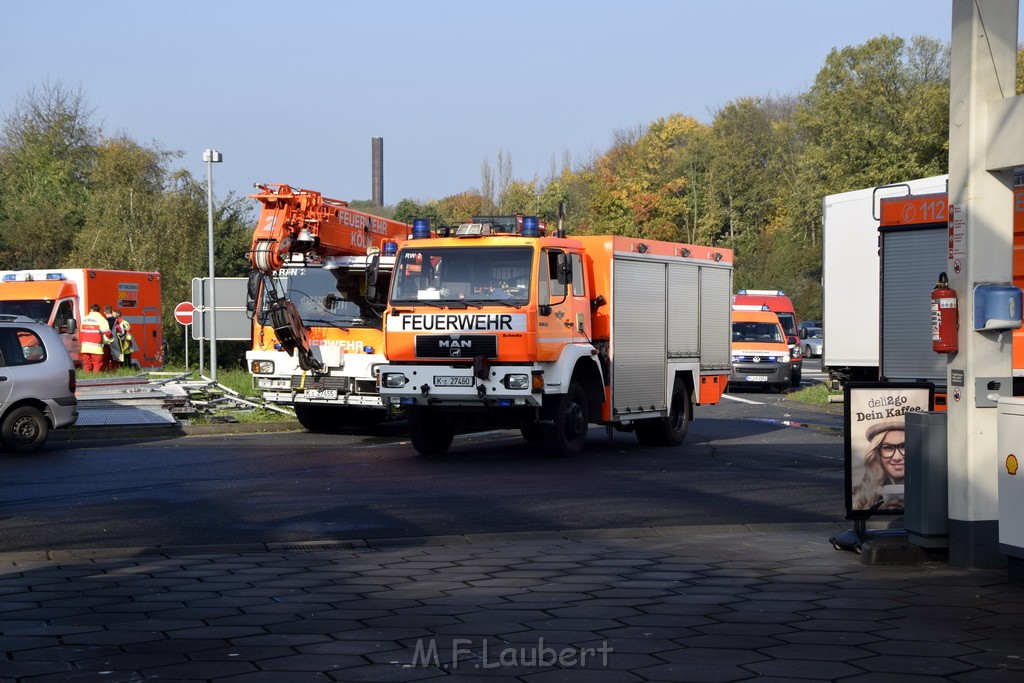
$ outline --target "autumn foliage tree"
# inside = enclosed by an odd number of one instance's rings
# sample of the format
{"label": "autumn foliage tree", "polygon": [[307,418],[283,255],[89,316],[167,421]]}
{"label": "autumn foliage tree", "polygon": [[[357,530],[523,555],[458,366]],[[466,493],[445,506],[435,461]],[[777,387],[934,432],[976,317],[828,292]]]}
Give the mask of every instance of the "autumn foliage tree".
{"label": "autumn foliage tree", "polygon": [[[82,93],[57,82],[29,89],[4,118],[0,145],[0,268],[98,268],[157,271],[161,273],[165,329],[174,329],[173,304],[191,298],[191,279],[208,275],[207,249],[208,215],[205,183],[174,165],[183,154],[141,144],[122,134],[107,136],[92,120],[93,112]],[[248,201],[229,195],[214,206],[215,268],[218,276],[245,276],[254,215]],[[177,335],[169,335],[172,344],[178,344]]]}
{"label": "autumn foliage tree", "polygon": [[[833,49],[806,92],[786,97],[749,95],[724,104],[706,123],[683,113],[669,114],[647,125],[614,131],[607,150],[572,165],[567,154],[560,170],[553,161],[547,179],[514,177],[511,154],[499,148],[496,163],[482,162],[480,187],[424,202],[405,199],[393,207],[363,208],[404,222],[429,217],[435,225],[452,225],[488,213],[537,213],[553,223],[561,204],[567,208],[565,227],[570,234],[604,233],[717,245],[736,250],[735,286],[787,289],[803,318],[816,318],[821,312],[821,202],[824,195],[944,173],[948,167],[949,47],[934,39],[879,36],[859,45]],[[201,180],[174,166],[181,154],[141,144],[124,135],[106,136],[94,122],[84,95],[56,83],[31,88],[4,117],[0,143],[0,267],[50,267],[83,263],[161,270],[170,297],[184,296],[186,283],[204,271],[205,194]],[[217,274],[243,273],[253,217],[249,201],[228,196],[215,206]]]}

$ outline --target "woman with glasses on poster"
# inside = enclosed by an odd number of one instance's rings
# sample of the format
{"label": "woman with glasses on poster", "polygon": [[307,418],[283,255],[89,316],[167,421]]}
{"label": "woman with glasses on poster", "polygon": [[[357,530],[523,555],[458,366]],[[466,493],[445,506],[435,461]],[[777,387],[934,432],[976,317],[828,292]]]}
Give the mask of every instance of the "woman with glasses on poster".
{"label": "woman with glasses on poster", "polygon": [[905,444],[905,427],[902,419],[877,422],[868,427],[866,432],[869,448],[865,456],[863,477],[860,483],[855,486],[852,492],[852,509],[857,510],[904,510]]}

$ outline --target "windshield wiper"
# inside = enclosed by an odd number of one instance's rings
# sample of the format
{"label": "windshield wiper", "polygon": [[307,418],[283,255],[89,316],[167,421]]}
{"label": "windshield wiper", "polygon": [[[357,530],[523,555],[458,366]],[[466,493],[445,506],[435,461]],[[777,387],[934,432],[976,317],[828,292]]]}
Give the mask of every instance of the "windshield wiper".
{"label": "windshield wiper", "polygon": [[431,300],[425,299],[416,301],[416,305],[424,305],[443,309],[446,308],[467,308],[466,302],[459,300]]}
{"label": "windshield wiper", "polygon": [[497,304],[518,309],[522,307],[522,304],[512,300],[500,298],[491,298],[487,299],[475,299],[468,303],[486,305],[493,305]]}

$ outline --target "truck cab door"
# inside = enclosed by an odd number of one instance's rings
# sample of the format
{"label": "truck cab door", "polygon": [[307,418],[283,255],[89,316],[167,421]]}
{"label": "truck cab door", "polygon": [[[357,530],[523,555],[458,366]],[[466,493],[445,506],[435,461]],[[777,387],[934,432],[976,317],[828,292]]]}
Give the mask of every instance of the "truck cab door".
{"label": "truck cab door", "polygon": [[538,271],[538,343],[539,355],[544,359],[557,358],[564,344],[588,340],[590,333],[589,303],[585,294],[585,281],[580,254],[575,254],[558,249],[546,249],[542,251]]}
{"label": "truck cab door", "polygon": [[61,299],[56,305],[50,324],[56,331],[77,365],[79,359],[80,341],[79,337],[78,322],[75,311],[77,310],[74,298]]}

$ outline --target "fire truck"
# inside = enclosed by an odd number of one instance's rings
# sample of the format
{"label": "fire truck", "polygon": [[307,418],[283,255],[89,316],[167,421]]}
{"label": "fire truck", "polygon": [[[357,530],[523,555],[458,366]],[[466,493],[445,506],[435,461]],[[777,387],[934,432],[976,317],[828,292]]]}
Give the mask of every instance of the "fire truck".
{"label": "fire truck", "polygon": [[[930,296],[940,274],[947,270],[952,249],[946,175],[825,197],[824,276],[824,324],[827,331],[823,358],[834,387],[849,379],[880,379],[892,381],[930,381],[936,385],[936,402],[940,408],[945,405],[947,363],[945,355],[932,352],[933,335]],[[1024,187],[1018,181],[1014,190],[1013,285],[1024,286]],[[1024,394],[1024,330],[1014,330],[1012,338],[1014,395]]]}
{"label": "fire truck", "polygon": [[293,407],[300,423],[309,431],[330,432],[346,425],[384,420],[388,410],[379,397],[375,373],[384,360],[382,323],[386,295],[392,271],[395,240],[407,237],[409,225],[353,210],[343,201],[324,197],[318,192],[277,184],[256,185],[262,191],[251,196],[263,204],[249,254],[252,267],[248,285],[248,307],[253,320],[253,345],[246,355],[254,386],[267,402]]}
{"label": "fire truck", "polygon": [[[947,176],[935,176],[897,184],[875,187],[826,196],[823,200],[823,324],[825,335],[822,364],[834,389],[850,381],[875,381],[879,378],[880,356],[880,220],[880,202],[892,198],[902,202],[909,196],[920,196],[946,192]],[[920,287],[932,288],[939,272],[945,269],[944,253],[937,254],[930,248],[927,263],[912,253],[908,262],[918,273],[921,280],[913,297],[920,296]],[[888,242],[891,247],[902,239],[929,238],[916,230],[904,230]],[[926,345],[917,344],[921,360],[937,360]],[[933,215],[929,220],[933,228],[941,228],[944,218]],[[898,321],[893,319],[897,327],[889,326],[890,336],[898,329]],[[895,260],[891,254],[888,262],[891,268],[895,266]],[[889,286],[890,295],[897,293],[897,288]]]}
{"label": "fire truck", "polygon": [[381,396],[389,403],[406,407],[411,442],[420,455],[431,456],[447,452],[459,428],[517,428],[528,442],[542,444],[549,454],[566,457],[582,452],[591,423],[634,433],[643,445],[676,446],[684,441],[695,404],[716,404],[724,393],[730,372],[732,252],[725,249],[615,236],[566,237],[560,228],[551,236],[540,230],[537,218],[526,216],[519,225],[488,222],[467,223],[433,234],[425,223],[415,221],[412,237],[398,248],[385,325],[385,351],[389,362],[380,371]]}

